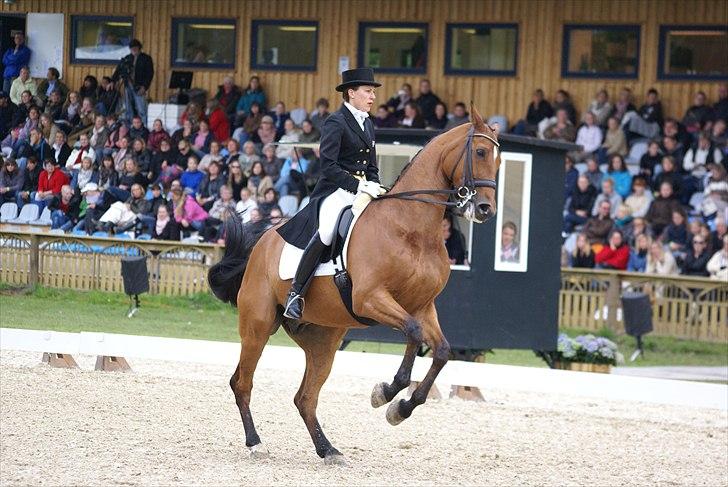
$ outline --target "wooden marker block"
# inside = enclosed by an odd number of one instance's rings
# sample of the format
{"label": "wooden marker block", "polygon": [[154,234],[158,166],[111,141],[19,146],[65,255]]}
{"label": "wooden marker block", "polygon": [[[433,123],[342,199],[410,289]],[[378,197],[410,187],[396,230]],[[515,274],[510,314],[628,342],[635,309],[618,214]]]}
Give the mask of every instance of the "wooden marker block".
{"label": "wooden marker block", "polygon": [[450,398],[457,397],[464,400],[481,402],[484,401],[484,397],[478,387],[453,385],[450,394]]}
{"label": "wooden marker block", "polygon": [[44,352],[42,358],[42,362],[48,364],[53,367],[64,368],[78,368],[77,364],[71,355],[67,354],[55,353],[50,353]]}
{"label": "wooden marker block", "polygon": [[[435,384],[433,384],[428,393],[427,399],[432,399],[439,400],[443,398],[439,390]],[[408,391],[410,397],[415,390],[421,383],[417,381],[411,381]]]}
{"label": "wooden marker block", "polygon": [[97,358],[95,366],[95,370],[99,371],[120,372],[124,372],[131,371],[131,369],[124,357],[108,356],[97,356]]}

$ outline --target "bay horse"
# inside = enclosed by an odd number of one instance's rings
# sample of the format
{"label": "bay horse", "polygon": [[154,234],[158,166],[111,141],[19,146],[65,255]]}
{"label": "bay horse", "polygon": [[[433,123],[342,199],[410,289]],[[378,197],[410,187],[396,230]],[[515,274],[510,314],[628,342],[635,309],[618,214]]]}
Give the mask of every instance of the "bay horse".
{"label": "bay horse", "polygon": [[[428,143],[403,171],[389,193],[371,202],[361,215],[350,237],[348,267],[353,286],[353,312],[401,331],[407,342],[403,360],[391,383],[380,383],[375,386],[371,398],[372,407],[378,407],[388,403],[410,383],[410,375],[418,348],[424,343],[433,351],[433,360],[429,371],[409,399],[391,403],[386,413],[387,420],[394,426],[409,417],[416,406],[423,404],[436,377],[449,358],[450,347],[440,328],[434,301],[446,284],[451,270],[441,232],[441,224],[446,206],[458,206],[470,220],[480,223],[496,215],[495,179],[500,163],[497,138],[498,132],[484,123],[479,113],[471,104],[471,121],[437,136]],[[246,444],[252,457],[267,456],[253,422],[250,405],[254,371],[268,338],[280,325],[305,352],[306,361],[305,372],[294,401],[312,438],[316,452],[327,463],[344,463],[342,454],[328,441],[320,426],[316,414],[319,393],[330,372],[336,352],[348,328],[364,327],[347,312],[331,276],[316,277],[309,289],[301,326],[295,327],[281,314],[291,282],[279,280],[279,259],[285,242],[274,229],[266,231],[257,241],[245,235],[239,216],[233,215],[227,218],[224,258],[209,270],[210,287],[218,298],[238,307],[241,344],[240,360],[230,382],[245,430]]]}

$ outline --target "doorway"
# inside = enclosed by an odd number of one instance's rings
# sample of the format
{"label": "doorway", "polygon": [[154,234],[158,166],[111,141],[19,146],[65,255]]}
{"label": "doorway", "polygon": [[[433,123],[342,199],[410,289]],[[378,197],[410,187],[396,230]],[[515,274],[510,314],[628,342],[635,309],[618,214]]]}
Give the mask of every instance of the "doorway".
{"label": "doorway", "polygon": [[26,32],[26,14],[2,14],[0,17],[0,74],[4,69],[5,67],[2,63],[1,56],[9,49],[14,46],[14,35],[19,32],[25,34]]}

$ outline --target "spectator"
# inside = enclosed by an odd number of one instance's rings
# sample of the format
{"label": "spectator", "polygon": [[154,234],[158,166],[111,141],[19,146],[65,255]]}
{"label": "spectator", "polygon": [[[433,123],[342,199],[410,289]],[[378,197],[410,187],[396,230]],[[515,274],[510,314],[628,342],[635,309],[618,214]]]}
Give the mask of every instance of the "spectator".
{"label": "spectator", "polygon": [[59,91],[61,100],[64,102],[70,90],[68,88],[60,79],[60,73],[55,67],[49,67],[47,73],[47,77],[38,85],[37,92],[37,97],[42,104],[45,104],[53,91]]}
{"label": "spectator", "polygon": [[[30,130],[30,137],[28,141],[20,143],[17,150],[17,157],[24,159],[34,154],[39,160],[44,160],[49,158],[54,160],[54,152],[43,137],[41,129],[36,127]],[[21,159],[20,164],[22,165],[24,161]]]}
{"label": "spectator", "polygon": [[571,267],[576,268],[594,268],[595,264],[595,257],[593,252],[587,235],[583,233],[579,233],[576,238],[576,244],[571,256]]}
{"label": "spectator", "polygon": [[24,34],[18,32],[13,36],[14,46],[8,49],[4,54],[2,63],[4,67],[3,76],[4,79],[2,92],[10,93],[13,80],[19,76],[21,68],[28,65],[32,52],[25,44],[25,38]]}
{"label": "spectator", "polygon": [[289,144],[298,142],[300,139],[300,131],[295,126],[294,122],[289,118],[284,123],[284,133],[279,140],[279,144],[276,149],[276,157],[283,160],[287,159],[294,150],[293,146]]}
{"label": "spectator", "polygon": [[724,166],[717,164],[711,164],[709,167],[710,171],[709,176],[705,183],[704,197],[701,203],[701,212],[706,219],[710,220],[719,215],[728,215],[728,179]]}
{"label": "spectator", "polygon": [[17,192],[16,203],[19,209],[31,201],[31,197],[38,189],[39,181],[42,169],[36,156],[32,156],[27,159],[25,168],[23,171],[23,183],[21,189]]}
{"label": "spectator", "polygon": [[57,132],[60,132],[59,128],[54,123],[50,116],[44,113],[40,115],[39,124],[39,128],[41,129],[44,140],[49,144],[53,143],[55,140],[55,136]]}
{"label": "spectator", "polygon": [[149,213],[152,204],[144,198],[144,190],[142,186],[138,184],[133,184],[128,192],[128,197],[124,200],[117,201],[110,205],[100,218],[97,227],[109,233],[115,233],[120,234],[128,231],[135,227],[138,222],[138,215]]}
{"label": "spectator", "polygon": [[651,229],[648,225],[644,217],[635,217],[624,229],[624,233],[625,239],[629,245],[634,246],[636,241],[637,237],[644,234],[651,239],[652,237],[652,233]]}
{"label": "spectator", "polygon": [[397,120],[403,119],[404,114],[405,105],[412,100],[412,86],[408,83],[404,83],[395,95],[390,98],[386,104],[390,111],[393,112]]}
{"label": "spectator", "polygon": [[303,143],[315,143],[320,141],[321,134],[310,119],[305,119],[302,123],[299,141]]}
{"label": "spectator", "polygon": [[301,194],[305,194],[304,176],[308,168],[309,162],[306,158],[299,158],[296,151],[292,151],[290,155],[285,161],[281,169],[279,178],[275,184],[275,189],[282,197],[296,191]]}
{"label": "spectator", "polygon": [[178,129],[173,133],[172,138],[172,143],[175,147],[182,141],[186,141],[191,143],[195,134],[194,125],[192,121],[188,119],[182,123],[182,127]]}
{"label": "spectator", "polygon": [[466,253],[463,234],[453,227],[450,214],[447,214],[443,217],[441,226],[442,236],[448,256],[449,263],[452,265],[464,265],[466,258]]}
{"label": "spectator", "polygon": [[12,128],[14,116],[18,108],[9,98],[8,94],[4,91],[0,91],[0,139],[4,139],[8,134]]}
{"label": "spectator", "polygon": [[221,142],[227,140],[230,136],[230,123],[226,114],[216,98],[213,98],[207,101],[208,118],[211,132],[212,132],[214,139]]}
{"label": "spectator", "polygon": [[0,170],[0,204],[8,202],[15,202],[18,192],[23,188],[23,178],[24,174],[18,169],[17,162],[12,158],[8,158],[4,160],[2,170]]}
{"label": "spectator", "polygon": [[631,208],[624,204],[620,204],[615,214],[614,219],[614,225],[616,229],[625,230],[631,222],[633,218],[631,214]]}
{"label": "spectator", "polygon": [[97,94],[97,108],[102,114],[109,115],[115,111],[116,106],[118,99],[118,92],[110,76],[104,76],[98,89]]}
{"label": "spectator", "polygon": [[[147,121],[147,110],[146,97],[154,75],[153,59],[147,54],[142,52],[142,45],[139,40],[133,39],[129,45],[131,53],[123,58],[120,62],[112,76],[113,82],[124,78],[127,88],[125,91],[127,98],[127,118],[129,118],[134,114],[138,115],[142,120]],[[134,113],[132,113],[132,106]]]}
{"label": "spectator", "polygon": [[79,118],[76,128],[83,129],[90,126],[94,124],[96,114],[93,102],[91,98],[85,97],[87,98],[83,98],[78,114]]}
{"label": "spectator", "polygon": [[61,98],[61,93],[57,90],[53,90],[50,94],[44,106],[43,113],[48,115],[53,121],[58,120],[62,120],[63,116],[63,105],[64,103]]}
{"label": "spectator", "polygon": [[81,189],[88,183],[91,182],[98,184],[99,182],[99,174],[94,165],[94,161],[88,156],[82,159],[81,168],[72,171],[72,177],[70,187],[75,191],[80,194]]}
{"label": "spectator", "polygon": [[723,155],[720,149],[712,144],[709,132],[701,132],[698,138],[698,142],[688,150],[683,159],[683,169],[691,173],[696,178],[703,178],[707,172],[706,165],[714,163],[721,163],[723,159]]}
{"label": "spectator", "polygon": [[273,182],[271,177],[267,175],[261,162],[257,162],[252,165],[251,174],[248,179],[248,186],[253,196],[259,203],[264,201],[264,195],[266,190],[273,187]]}
{"label": "spectator", "polygon": [[722,244],[722,240],[725,235],[728,234],[728,226],[726,223],[726,219],[722,217],[716,217],[714,223],[715,229],[711,232],[712,248],[720,248]]}
{"label": "spectator", "polygon": [[257,102],[262,110],[265,111],[266,106],[266,96],[263,90],[258,76],[252,76],[247,87],[243,92],[236,105],[236,112],[237,116],[235,125],[240,126],[250,110],[252,103]]}
{"label": "spectator", "polygon": [[601,128],[596,123],[596,118],[594,114],[588,111],[584,116],[585,124],[580,127],[577,132],[576,144],[583,146],[583,151],[574,153],[576,160],[581,161],[585,159],[593,153],[597,151],[601,145],[603,136]]}
{"label": "spectator", "polygon": [[665,156],[671,156],[673,159],[676,167],[676,171],[681,172],[683,171],[683,161],[684,151],[682,145],[678,143],[677,139],[673,137],[669,136],[665,136],[663,139],[661,150]]}
{"label": "spectator", "polygon": [[503,225],[501,231],[501,243],[500,262],[519,262],[520,258],[519,251],[519,247],[517,237],[517,226],[511,221],[506,221]]}
{"label": "spectator", "polygon": [[94,125],[90,133],[89,143],[95,153],[96,157],[99,161],[103,154],[103,152],[109,137],[109,132],[104,115],[97,115],[94,121]]}
{"label": "spectator", "polygon": [[274,188],[269,188],[265,190],[263,196],[263,200],[258,202],[258,208],[264,217],[268,218],[272,209],[278,207],[278,194]]}
{"label": "spectator", "polygon": [[469,113],[467,112],[465,104],[461,102],[459,102],[454,105],[453,112],[452,116],[445,126],[445,130],[449,130],[455,127],[469,122]]}
{"label": "spectator", "polygon": [[191,140],[191,144],[194,150],[198,155],[200,157],[209,152],[209,148],[210,144],[214,139],[213,135],[210,129],[209,123],[205,120],[201,120],[199,124],[199,129],[193,136]]}
{"label": "spectator", "polygon": [[692,242],[693,246],[693,250],[686,255],[681,270],[681,274],[691,276],[699,276],[706,277],[710,275],[707,269],[707,264],[710,259],[710,255],[706,249],[707,248],[705,239],[701,236],[695,236]]}
{"label": "spectator", "polygon": [[173,213],[175,221],[181,226],[181,230],[186,231],[194,230],[201,231],[204,225],[204,221],[208,216],[207,212],[201,207],[191,195],[186,194],[180,186],[176,185],[172,187],[172,199]]}
{"label": "spectator", "polygon": [[624,159],[621,155],[615,154],[610,157],[607,173],[607,177],[613,180],[615,184],[615,190],[622,198],[626,198],[630,192],[632,182],[632,178],[625,164]]}
{"label": "spectator", "polygon": [[168,133],[164,128],[161,119],[155,119],[153,123],[152,129],[149,133],[146,144],[150,151],[155,152],[160,151],[160,144],[163,139],[168,139],[171,137]]}
{"label": "spectator", "polygon": [[631,249],[628,264],[626,270],[630,272],[645,272],[647,264],[647,255],[648,255],[651,242],[648,236],[644,234],[641,234],[636,237],[633,248]]}
{"label": "spectator", "polygon": [[24,125],[29,114],[30,108],[36,107],[35,102],[33,96],[30,91],[25,91],[20,94],[21,103],[17,104],[13,103],[14,106],[16,106],[11,124],[14,126],[20,125]]}
{"label": "spectator", "polygon": [[215,199],[214,203],[209,211],[209,216],[205,219],[203,228],[200,232],[206,242],[215,242],[218,240],[220,228],[224,220],[226,212],[231,212],[235,211],[235,202],[232,196],[232,189],[228,186],[221,186],[219,190],[219,198]]}
{"label": "spectator", "polygon": [[118,143],[118,149],[113,153],[113,157],[116,171],[120,173],[124,170],[126,160],[130,159],[132,156],[132,149],[128,147],[130,144],[130,140],[128,136],[120,139]]}
{"label": "spectator", "polygon": [[564,198],[567,199],[572,196],[575,190],[577,184],[577,180],[579,176],[579,172],[575,167],[574,160],[570,154],[565,155],[565,189]]}
{"label": "spectator", "polygon": [[625,87],[620,91],[617,102],[615,104],[611,117],[616,119],[619,126],[622,121],[624,116],[628,113],[637,110],[635,106],[632,102],[632,93],[630,89]]}
{"label": "spectator", "polygon": [[676,256],[682,257],[685,253],[688,243],[689,235],[686,224],[686,216],[681,208],[673,210],[670,223],[665,228],[659,240]]}
{"label": "spectator", "polygon": [[675,195],[679,194],[681,187],[681,183],[682,177],[678,173],[674,157],[670,156],[663,156],[661,166],[661,170],[655,177],[653,181],[653,190],[658,191],[662,184],[666,182],[670,184]]}
{"label": "spectator", "polygon": [[277,132],[274,125],[274,121],[272,117],[268,115],[262,117],[260,126],[257,132],[258,139],[259,139],[261,144],[265,145],[267,144],[271,144],[276,141]]}
{"label": "spectator", "polygon": [[260,235],[266,230],[267,230],[268,226],[266,222],[263,218],[261,211],[256,207],[249,210],[250,215],[249,219],[245,224],[246,233],[253,239],[257,238]]}
{"label": "spectator", "polygon": [[[532,96],[532,100],[528,107],[527,111],[526,118],[517,122],[513,129],[513,133],[519,135],[526,135],[535,136],[538,130],[538,125],[545,119],[550,119],[553,115],[553,109],[544,96],[544,92],[540,89],[536,89]],[[465,109],[463,104],[463,110]]]}
{"label": "spectator", "polygon": [[586,159],[587,167],[586,171],[584,173],[589,180],[589,182],[595,189],[598,193],[601,189],[602,185],[602,181],[604,178],[604,173],[600,170],[599,165],[594,157],[591,156]]}
{"label": "spectator", "polygon": [[96,190],[104,191],[111,187],[117,186],[119,177],[118,173],[115,168],[113,157],[109,155],[107,155],[102,158],[102,163],[99,172],[99,182]]}
{"label": "spectator", "polygon": [[177,151],[172,148],[170,140],[166,139],[161,139],[159,150],[152,155],[151,163],[147,175],[148,179],[153,182],[158,181],[163,171],[168,170],[174,165],[178,157]]}
{"label": "spectator", "polygon": [[80,99],[89,98],[94,102],[98,94],[98,81],[96,77],[89,74],[84,79],[81,88],[79,89],[79,93]]}
{"label": "spectator", "polygon": [[236,205],[236,212],[241,215],[242,223],[248,223],[251,218],[251,209],[257,209],[257,203],[253,197],[251,192],[249,188],[245,187],[240,190],[239,195],[239,200]]}
{"label": "spectator", "polygon": [[[272,208],[268,218],[270,223],[268,228],[276,227],[275,226],[282,222],[287,221],[283,216],[282,211],[279,207],[275,206],[277,207]],[[220,243],[224,243],[224,239],[223,241]]]}
{"label": "spectator", "polygon": [[148,182],[145,176],[140,173],[137,163],[134,159],[129,158],[124,161],[124,170],[119,174],[118,185],[107,188],[107,192],[111,193],[117,200],[122,202],[127,200],[131,195],[131,187],[136,184],[145,189]]}
{"label": "spectator", "polygon": [[80,210],[81,197],[75,193],[69,184],[62,186],[60,194],[55,196],[49,203],[48,207],[51,212],[51,229],[60,229],[66,232],[78,223]]}
{"label": "spectator", "polygon": [[137,162],[140,172],[146,175],[148,174],[150,169],[152,156],[150,152],[146,147],[145,139],[140,138],[133,139],[132,146],[131,157]]}
{"label": "spectator", "polygon": [[598,203],[597,210],[597,215],[587,220],[582,230],[589,240],[591,244],[605,244],[610,231],[612,230],[614,223],[610,216],[611,206],[612,206],[608,200],[605,200]]}
{"label": "spectator", "polygon": [[129,137],[133,140],[139,138],[145,141],[149,138],[149,130],[145,126],[141,117],[137,115],[132,118],[131,126],[129,129]]}
{"label": "spectator", "polygon": [[383,104],[378,106],[378,108],[376,113],[372,120],[376,128],[392,128],[397,127],[398,124],[396,116],[389,111],[387,105]]}
{"label": "spectator", "polygon": [[630,209],[631,215],[636,218],[639,217],[643,217],[646,215],[653,200],[652,192],[646,190],[647,184],[643,177],[638,176],[633,179],[632,186],[632,193],[626,198],[625,203]]}
{"label": "spectator", "polygon": [[175,220],[170,215],[169,208],[165,205],[161,205],[157,207],[155,226],[152,232],[152,239],[162,240],[179,241],[180,239],[180,231],[179,226]]}
{"label": "spectator", "polygon": [[569,120],[573,127],[576,123],[577,118],[576,115],[576,111],[572,101],[570,94],[566,90],[560,89],[555,93],[553,108],[554,112],[558,113],[558,110],[562,109],[566,111]]}
{"label": "spectator", "polygon": [[722,241],[722,248],[715,252],[706,265],[706,269],[709,273],[710,279],[716,280],[724,282],[728,282],[728,235],[724,235]]}
{"label": "spectator", "polygon": [[9,94],[12,101],[17,104],[21,104],[21,94],[26,91],[30,92],[33,97],[36,97],[37,93],[37,86],[35,80],[30,75],[30,71],[27,66],[23,66],[20,70],[19,75],[12,83]]}
{"label": "spectator", "polygon": [[204,155],[200,161],[198,169],[206,173],[211,162],[215,162],[220,163],[223,161],[223,156],[221,152],[221,146],[219,141],[213,140],[210,144],[210,149],[209,153]]}
{"label": "spectator", "polygon": [[598,157],[601,164],[607,163],[609,158],[613,155],[619,155],[623,156],[627,155],[628,151],[626,140],[624,133],[620,127],[619,122],[616,117],[611,117],[608,121],[608,129],[606,133],[605,138],[598,152]]}
{"label": "spectator", "polygon": [[645,103],[640,107],[639,111],[631,115],[628,120],[623,120],[622,125],[632,134],[650,139],[654,139],[659,135],[663,121],[663,116],[662,107],[657,90],[651,88],[647,93]]}
{"label": "spectator", "polygon": [[21,140],[27,140],[30,136],[30,131],[34,129],[39,127],[40,119],[40,109],[36,106],[31,106],[28,110],[28,114],[27,119],[23,125],[19,136]]}
{"label": "spectator", "polygon": [[600,206],[602,201],[608,201],[610,204],[611,216],[614,217],[618,208],[623,202],[622,198],[615,190],[613,180],[607,177],[602,182],[602,192],[597,197],[592,211],[592,215],[595,216],[600,212]]}
{"label": "spectator", "polygon": [[[243,149],[243,153],[239,155],[238,159],[241,165],[243,173],[247,175],[250,174],[250,171],[254,162],[262,160],[257,153],[255,144],[251,141],[247,141],[244,145]],[[274,147],[272,144],[270,147]],[[274,151],[275,154],[275,148]]]}
{"label": "spectator", "polygon": [[666,136],[673,137],[677,142],[678,147],[682,148],[685,147],[689,147],[693,142],[692,136],[673,118],[667,118],[663,126],[662,137]]}
{"label": "spectator", "polygon": [[85,230],[88,234],[92,234],[95,230],[99,220],[111,206],[112,198],[108,193],[99,191],[99,189],[94,183],[89,183],[81,190],[82,198],[78,222],[73,228],[74,231],[79,230]]}
{"label": "spectator", "polygon": [[183,127],[186,121],[190,122],[193,128],[197,126],[200,121],[204,119],[204,114],[201,107],[195,102],[189,102],[186,107],[185,110],[180,117],[180,123]]}
{"label": "spectator", "polygon": [[[315,113],[312,114],[310,118],[312,124],[319,133],[320,133],[322,127],[325,120],[330,116],[329,107],[329,103],[328,99],[324,98],[320,98],[316,103]],[[384,105],[385,109],[386,111],[386,105]]]}
{"label": "spectator", "polygon": [[726,134],[726,119],[716,119],[711,129],[711,139],[712,143],[719,147],[722,147],[725,152],[726,149],[726,145],[728,141]]}
{"label": "spectator", "polygon": [[249,140],[259,142],[259,140],[257,132],[260,127],[263,118],[263,114],[260,106],[257,102],[253,102],[250,107],[250,109],[243,122],[242,126],[236,129],[232,137],[241,144],[243,144]]}
{"label": "spectator", "polygon": [[6,157],[11,157],[16,148],[20,146],[24,142],[20,138],[21,126],[16,126],[11,129],[7,136],[3,139],[1,144],[0,144],[2,155]]}
{"label": "spectator", "polygon": [[116,150],[120,148],[119,141],[123,138],[129,137],[129,127],[125,124],[117,121],[114,114],[111,114],[106,117],[107,121],[107,128],[109,132],[108,138],[103,150],[103,155],[111,155]]}
{"label": "spectator", "polygon": [[39,206],[41,212],[52,198],[60,193],[62,186],[69,184],[68,178],[57,166],[57,162],[50,156],[43,161],[43,170],[39,175],[37,191],[31,195],[31,202]]}
{"label": "spectator", "polygon": [[671,253],[666,251],[658,241],[653,241],[650,245],[650,250],[647,257],[646,273],[666,276],[679,274],[679,271],[676,262]]}
{"label": "spectator", "polygon": [[198,160],[196,156],[190,155],[187,160],[187,167],[180,177],[180,181],[186,194],[189,194],[195,197],[199,187],[205,175],[203,172],[198,170]]}
{"label": "spectator", "polygon": [[614,229],[609,236],[608,245],[604,246],[595,256],[595,263],[597,268],[601,269],[626,270],[630,256],[630,250],[623,238],[622,230]]}
{"label": "spectator", "polygon": [[427,124],[432,124],[435,119],[435,106],[442,101],[431,90],[431,85],[429,79],[422,79],[419,84],[419,97],[414,100],[419,108],[421,114]]}
{"label": "spectator", "polygon": [[[220,188],[224,186],[226,182],[223,176],[222,176],[219,164],[215,160],[209,164],[208,173],[202,180],[199,186],[196,196],[197,201],[206,211],[210,211],[216,198],[220,193]],[[239,162],[233,164],[238,164],[239,169]],[[231,190],[231,198],[232,196],[232,188]]]}
{"label": "spectator", "polygon": [[228,118],[229,124],[233,124],[235,120],[237,104],[242,95],[242,91],[240,87],[234,84],[233,78],[229,76],[225,76],[223,79],[223,84],[218,86],[218,91],[215,97],[219,105],[224,111]]}
{"label": "spectator", "polygon": [[[261,161],[265,173],[272,179],[274,183],[278,180],[282,166],[283,161],[275,156],[275,147],[273,144],[269,144],[263,147],[263,157]],[[248,172],[245,174],[249,176]],[[252,165],[251,167],[251,173],[252,171]]]}
{"label": "spectator", "polygon": [[240,195],[243,188],[247,188],[248,180],[247,176],[242,170],[240,161],[235,161],[230,164],[227,184],[231,187],[234,196],[236,195]]}
{"label": "spectator", "polygon": [[449,121],[447,115],[447,107],[443,102],[438,102],[435,106],[435,110],[434,115],[427,125],[427,129],[443,130]]}
{"label": "spectator", "polygon": [[646,217],[647,220],[656,235],[661,235],[666,226],[672,221],[672,215],[673,211],[680,210],[681,206],[679,202],[674,196],[672,185],[666,181],[659,186],[659,194],[651,204]]}
{"label": "spectator", "polygon": [[416,103],[411,101],[406,104],[404,111],[404,116],[399,123],[399,127],[404,128],[414,128],[425,129],[425,119],[420,113],[419,107]]}
{"label": "spectator", "polygon": [[583,122],[587,123],[586,116],[589,113],[593,114],[594,119],[592,123],[600,127],[606,127],[608,119],[612,112],[613,108],[611,104],[608,100],[609,96],[606,90],[602,89],[596,93],[595,99],[591,101],[583,118]]}
{"label": "spectator", "polygon": [[655,172],[655,167],[660,165],[662,157],[659,144],[655,141],[651,141],[648,146],[648,150],[641,156],[639,174],[645,177],[649,181],[651,181]]}
{"label": "spectator", "polygon": [[706,96],[704,92],[698,91],[694,97],[694,103],[686,112],[683,118],[682,122],[687,132],[695,137],[701,131],[706,128],[706,124],[713,119],[713,111],[711,107],[706,104]]}
{"label": "spectator", "polygon": [[276,141],[285,133],[285,122],[290,118],[290,114],[286,111],[286,107],[284,102],[278,101],[275,106],[273,112],[272,110],[269,114],[273,122],[274,127],[276,131]]}
{"label": "spectator", "polygon": [[567,110],[561,108],[556,111],[556,119],[552,124],[548,125],[543,134],[545,139],[562,141],[567,142],[575,142],[576,131],[572,123],[569,119]]}

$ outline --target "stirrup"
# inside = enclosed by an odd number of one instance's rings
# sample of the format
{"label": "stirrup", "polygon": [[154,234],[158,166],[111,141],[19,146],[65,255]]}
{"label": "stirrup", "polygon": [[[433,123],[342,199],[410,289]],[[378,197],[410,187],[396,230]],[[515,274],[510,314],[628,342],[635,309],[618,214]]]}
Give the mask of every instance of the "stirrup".
{"label": "stirrup", "polygon": [[[295,319],[297,320],[301,318],[305,304],[305,300],[303,296],[294,292],[290,292],[287,301],[283,316],[290,319]],[[298,303],[300,300],[299,314],[300,315],[296,316],[290,313],[291,307]]]}

